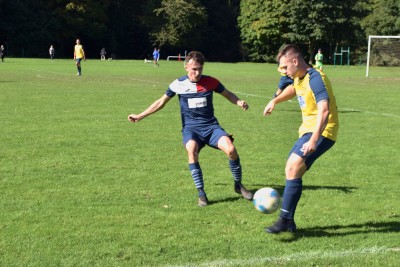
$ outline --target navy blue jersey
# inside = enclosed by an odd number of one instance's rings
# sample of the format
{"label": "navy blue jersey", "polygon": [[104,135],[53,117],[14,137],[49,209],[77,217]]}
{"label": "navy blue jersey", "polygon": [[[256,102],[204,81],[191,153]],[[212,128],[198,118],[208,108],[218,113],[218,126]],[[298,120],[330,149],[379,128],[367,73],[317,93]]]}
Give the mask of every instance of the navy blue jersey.
{"label": "navy blue jersey", "polygon": [[278,89],[283,90],[288,86],[292,84],[293,84],[293,80],[289,77],[286,75],[281,77],[278,85]]}
{"label": "navy blue jersey", "polygon": [[210,125],[218,125],[218,121],[214,115],[213,100],[213,92],[222,93],[226,88],[216,79],[212,77],[203,75],[197,83],[192,83],[186,75],[182,77],[177,79],[171,83],[165,94],[170,97],[174,97],[178,93],[181,111],[182,127],[185,128],[189,127],[194,128],[202,127]]}

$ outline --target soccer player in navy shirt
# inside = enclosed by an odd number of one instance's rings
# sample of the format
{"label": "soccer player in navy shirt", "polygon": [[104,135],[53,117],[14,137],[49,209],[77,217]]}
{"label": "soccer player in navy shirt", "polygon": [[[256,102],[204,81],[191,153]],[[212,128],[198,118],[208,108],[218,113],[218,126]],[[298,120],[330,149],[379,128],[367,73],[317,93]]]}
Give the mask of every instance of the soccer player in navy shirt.
{"label": "soccer player in navy shirt", "polygon": [[154,66],[155,68],[156,66],[159,67],[159,66],[160,50],[156,48],[154,48],[153,56]]}
{"label": "soccer player in navy shirt", "polygon": [[242,184],[242,170],[239,156],[233,143],[232,137],[219,125],[218,121],[214,115],[213,100],[213,92],[219,93],[229,101],[245,110],[249,107],[247,103],[239,98],[227,89],[216,79],[210,76],[202,75],[204,63],[204,57],[201,52],[196,51],[192,51],[185,57],[185,68],[188,74],[177,79],[171,83],[165,94],[140,114],[132,114],[128,116],[128,120],[133,123],[137,122],[154,113],[160,110],[176,95],[178,94],[181,111],[183,143],[187,151],[190,172],[198,192],[198,206],[203,207],[208,204],[208,199],[204,187],[202,171],[199,162],[199,151],[206,145],[221,150],[227,155],[231,172],[234,180],[234,191],[248,200],[252,199],[253,193],[247,190]]}
{"label": "soccer player in navy shirt", "polygon": [[292,85],[293,83],[293,79],[292,79],[284,73],[284,69],[283,71],[280,67],[278,67],[278,71],[281,75],[281,77],[278,86],[277,90],[274,95],[273,98],[275,98],[282,93],[282,91],[286,89],[287,87]]}

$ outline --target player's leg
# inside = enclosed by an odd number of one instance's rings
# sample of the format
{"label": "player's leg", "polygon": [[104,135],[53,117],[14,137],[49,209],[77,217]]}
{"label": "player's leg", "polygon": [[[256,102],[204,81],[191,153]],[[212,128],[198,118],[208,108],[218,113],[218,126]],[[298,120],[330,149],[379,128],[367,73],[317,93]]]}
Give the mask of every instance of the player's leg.
{"label": "player's leg", "polygon": [[199,162],[199,152],[204,145],[204,142],[202,142],[198,135],[191,131],[185,129],[182,131],[183,141],[187,152],[189,168],[190,172],[196,188],[198,191],[198,205],[201,207],[207,206],[208,202],[207,196],[204,189],[204,183],[202,171]]}
{"label": "player's leg", "polygon": [[[244,198],[251,201],[253,197],[253,193],[247,190],[242,184],[242,169],[240,161],[240,158],[234,145],[233,146],[232,138],[225,133],[225,131],[218,130],[213,133],[215,140],[215,136],[220,136],[217,143],[217,147],[225,153],[228,157],[229,161],[229,165],[234,181],[234,189],[236,193],[241,194]],[[212,143],[213,138],[211,138]]]}
{"label": "player's leg", "polygon": [[302,193],[302,178],[306,171],[310,169],[314,162],[318,158],[334,145],[335,142],[324,137],[320,137],[317,143],[316,151],[304,157],[302,149],[303,144],[309,141],[311,134],[311,132],[300,137],[293,147],[290,153],[287,161],[285,170],[286,178],[286,183],[283,195],[283,200],[280,214],[277,222],[271,226],[266,228],[265,230],[270,233],[279,233],[282,231],[287,231],[294,232],[296,229],[296,225],[294,219],[295,212]]}
{"label": "player's leg", "polygon": [[80,76],[81,74],[81,64],[80,63],[81,59],[76,59],[76,64],[78,72],[77,75]]}

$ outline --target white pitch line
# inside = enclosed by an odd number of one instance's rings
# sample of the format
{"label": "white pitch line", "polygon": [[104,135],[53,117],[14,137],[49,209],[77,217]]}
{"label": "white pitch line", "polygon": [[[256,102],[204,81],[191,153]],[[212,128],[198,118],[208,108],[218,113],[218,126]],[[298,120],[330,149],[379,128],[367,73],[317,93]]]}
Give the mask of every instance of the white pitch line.
{"label": "white pitch line", "polygon": [[[338,109],[341,110],[343,110],[357,112],[364,113],[381,116],[389,117],[393,117],[400,118],[400,115],[385,113],[381,113],[369,111],[365,111],[357,109],[351,108],[342,107]],[[251,94],[235,91],[234,93],[237,94],[241,95],[254,97],[266,99],[272,99],[271,97],[267,97]],[[297,101],[289,100],[286,102],[297,103]]]}
{"label": "white pitch line", "polygon": [[216,266],[220,267],[233,266],[251,266],[256,264],[259,265],[265,263],[280,263],[278,264],[287,263],[308,260],[331,259],[342,259],[346,257],[350,257],[359,256],[370,254],[385,254],[389,252],[398,252],[397,248],[375,247],[365,248],[351,250],[335,251],[318,251],[304,252],[286,255],[287,256],[271,257],[263,257],[248,259],[225,259],[202,263],[198,264],[190,263],[183,265],[165,265],[165,267],[191,267],[196,266],[203,267]]}
{"label": "white pitch line", "polygon": [[[360,109],[348,108],[339,108],[342,110],[352,111],[365,113],[375,115],[381,116],[392,117],[400,118],[400,115],[391,114],[385,113],[380,113],[368,111],[358,110]],[[157,84],[168,84],[164,82],[138,79],[133,78],[129,78],[114,76],[103,76],[101,77],[112,78],[122,79],[126,80],[127,79],[133,81],[143,82]],[[253,97],[267,99],[272,99],[271,97],[267,97],[254,94],[245,93],[237,91],[234,91],[235,95],[236,94]],[[65,75],[67,73],[61,73],[52,71],[48,71],[38,70],[36,71],[45,72],[59,74],[63,74]],[[35,75],[39,78],[44,79],[58,79],[56,78],[44,77],[39,74]],[[297,103],[297,101],[290,100],[286,101],[292,103]],[[120,84],[123,85],[130,85],[128,84]]]}

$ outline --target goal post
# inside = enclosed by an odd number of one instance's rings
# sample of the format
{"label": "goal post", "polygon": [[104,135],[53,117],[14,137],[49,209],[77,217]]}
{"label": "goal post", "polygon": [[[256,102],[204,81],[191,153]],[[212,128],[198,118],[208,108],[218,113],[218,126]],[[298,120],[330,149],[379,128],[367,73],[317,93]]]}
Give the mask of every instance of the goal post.
{"label": "goal post", "polygon": [[[393,43],[390,39],[394,40],[400,44],[400,36],[382,36],[370,35],[368,39],[368,50],[367,54],[366,73],[366,77],[369,77],[369,68],[372,63],[371,60],[371,54],[382,53],[379,57],[380,57],[380,62],[377,60],[373,62],[379,65],[384,66],[388,63],[394,63],[394,66],[400,66],[400,47],[394,48]],[[372,44],[374,39],[381,40],[386,39],[386,45],[382,42],[380,45],[376,45]],[[378,50],[384,47],[385,45],[389,46],[389,49],[384,49]],[[386,60],[382,58],[390,58],[392,59]]]}

